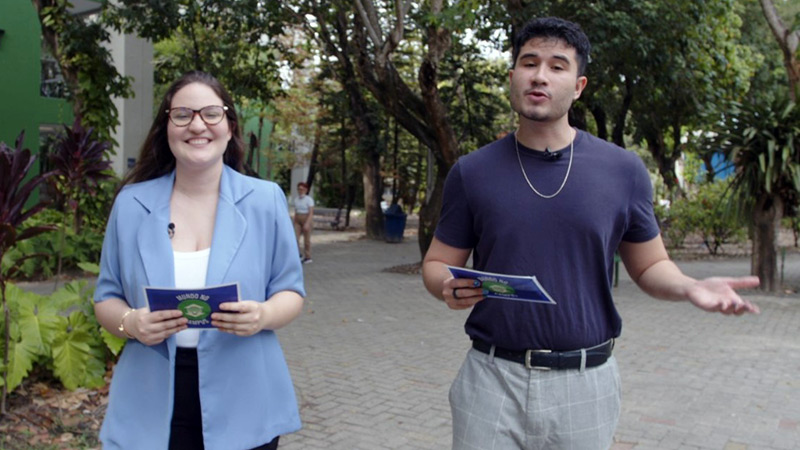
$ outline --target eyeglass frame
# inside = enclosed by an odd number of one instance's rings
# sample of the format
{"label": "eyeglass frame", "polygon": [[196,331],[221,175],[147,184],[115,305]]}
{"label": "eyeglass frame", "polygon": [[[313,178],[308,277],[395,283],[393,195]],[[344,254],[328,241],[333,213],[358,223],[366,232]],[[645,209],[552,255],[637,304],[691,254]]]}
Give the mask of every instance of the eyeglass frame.
{"label": "eyeglass frame", "polygon": [[[189,126],[194,120],[195,116],[199,116],[202,122],[208,126],[212,126],[221,123],[226,116],[226,112],[230,109],[226,106],[222,105],[208,105],[198,109],[194,109],[186,107],[180,107],[170,108],[165,111],[169,120],[174,126],[183,128]],[[171,116],[171,111],[181,109],[192,111],[192,116],[190,120],[184,125],[179,125],[175,122]],[[206,109],[212,107],[219,108],[223,108],[223,113],[219,121],[214,123],[210,123],[206,121],[201,112]]]}

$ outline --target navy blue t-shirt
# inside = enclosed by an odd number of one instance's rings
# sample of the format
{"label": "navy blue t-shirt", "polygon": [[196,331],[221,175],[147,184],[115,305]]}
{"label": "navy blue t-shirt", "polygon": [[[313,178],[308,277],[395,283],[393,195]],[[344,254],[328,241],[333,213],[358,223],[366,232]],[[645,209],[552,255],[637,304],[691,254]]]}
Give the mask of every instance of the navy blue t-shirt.
{"label": "navy blue t-shirt", "polygon": [[[508,349],[543,348],[557,350],[572,350],[596,345],[621,334],[621,319],[612,300],[613,255],[621,241],[646,242],[656,237],[660,231],[653,213],[651,180],[643,163],[637,155],[579,130],[574,140],[574,159],[569,177],[562,191],[555,198],[543,199],[531,190],[522,174],[515,149],[515,136],[511,134],[459,159],[447,176],[441,214],[435,235],[443,243],[453,247],[473,250],[473,268],[489,272],[535,276],[558,304],[554,305],[495,299],[487,299],[476,304],[464,325],[468,335]],[[560,158],[549,161],[544,154],[519,145],[520,155],[528,177],[535,188],[545,196],[556,192],[564,179],[569,162],[570,146],[558,151]]]}

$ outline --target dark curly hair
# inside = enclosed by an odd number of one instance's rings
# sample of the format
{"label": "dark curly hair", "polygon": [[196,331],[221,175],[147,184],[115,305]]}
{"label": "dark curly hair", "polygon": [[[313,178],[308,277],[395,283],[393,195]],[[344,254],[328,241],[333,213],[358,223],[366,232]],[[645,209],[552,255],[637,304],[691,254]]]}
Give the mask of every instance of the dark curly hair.
{"label": "dark curly hair", "polygon": [[552,17],[534,19],[526,23],[513,39],[512,56],[512,68],[515,66],[521,47],[530,40],[536,38],[550,38],[562,40],[569,46],[575,49],[578,62],[578,76],[583,76],[590,58],[591,46],[588,38],[578,24],[560,18]]}

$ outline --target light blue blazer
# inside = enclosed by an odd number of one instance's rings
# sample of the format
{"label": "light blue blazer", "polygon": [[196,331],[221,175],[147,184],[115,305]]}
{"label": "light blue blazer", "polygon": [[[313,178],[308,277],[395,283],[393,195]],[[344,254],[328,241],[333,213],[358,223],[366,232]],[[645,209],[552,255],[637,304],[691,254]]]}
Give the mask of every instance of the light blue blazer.
{"label": "light blue blazer", "polygon": [[[215,330],[201,332],[197,350],[204,441],[206,450],[250,449],[271,441],[274,437],[299,430],[300,420],[293,384],[278,340],[273,331],[263,331],[251,337],[240,337]],[[207,276],[207,286],[239,281],[241,299],[263,301],[279,291],[290,290],[305,296],[302,269],[284,194],[276,184],[242,175],[225,165],[223,171]],[[114,204],[106,230],[95,297],[96,303],[115,297],[125,300],[133,308],[146,307],[143,286],[174,287],[173,253],[167,231],[170,220],[170,198],[175,176],[174,172],[160,178],[127,186],[120,192]],[[113,374],[108,407],[100,435],[104,449],[167,449],[173,405],[175,339],[173,335],[161,344],[148,347],[135,340],[128,341]]]}

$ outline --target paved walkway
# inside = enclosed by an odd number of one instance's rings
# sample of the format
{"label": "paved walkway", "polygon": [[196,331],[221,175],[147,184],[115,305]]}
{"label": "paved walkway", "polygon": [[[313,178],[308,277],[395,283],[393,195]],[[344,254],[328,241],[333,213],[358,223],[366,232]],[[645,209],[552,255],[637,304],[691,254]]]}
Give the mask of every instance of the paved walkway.
{"label": "paved walkway", "polygon": [[[451,311],[424,291],[420,276],[385,272],[387,268],[419,261],[418,242],[412,237],[397,245],[357,239],[361,233],[316,231],[314,237],[314,262],[304,266],[308,296],[302,316],[279,333],[295,382],[304,428],[281,439],[281,450],[449,450],[451,443],[451,423],[447,392],[470,344],[462,329],[467,312]],[[762,308],[762,315],[737,318],[705,313],[686,304],[655,301],[643,295],[623,272],[614,294],[625,325],[615,350],[623,379],[623,410],[613,450],[717,449],[729,450],[800,449],[800,297],[796,294],[780,296],[747,295]],[[737,259],[678,263],[688,274],[699,277],[715,275],[746,275],[749,271],[749,259]],[[800,273],[800,253],[787,256],[786,273]],[[23,287],[44,293],[52,289],[52,283],[30,283]]]}
{"label": "paved walkway", "polygon": [[[418,245],[413,238],[398,244],[357,240],[345,244],[318,232],[315,236],[314,263],[305,266],[308,297],[303,315],[279,333],[293,376],[305,426],[300,432],[281,438],[282,450],[340,449],[345,450],[449,449],[451,444],[448,390],[470,343],[462,329],[467,313],[451,311],[424,291],[420,276],[383,272],[387,268],[419,261]],[[762,308],[762,315],[735,318],[701,312],[684,303],[676,304],[649,299],[623,274],[614,295],[625,324],[615,352],[623,377],[623,410],[613,450],[698,449],[746,450],[800,448],[800,299],[797,295],[777,297],[754,294],[748,296]],[[680,263],[685,272],[695,276],[748,274],[749,262],[746,258],[725,261]],[[795,254],[787,260],[787,267],[800,268],[800,255]]]}

